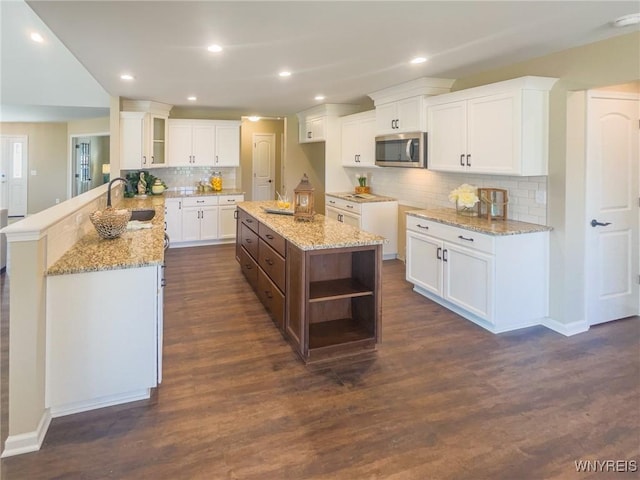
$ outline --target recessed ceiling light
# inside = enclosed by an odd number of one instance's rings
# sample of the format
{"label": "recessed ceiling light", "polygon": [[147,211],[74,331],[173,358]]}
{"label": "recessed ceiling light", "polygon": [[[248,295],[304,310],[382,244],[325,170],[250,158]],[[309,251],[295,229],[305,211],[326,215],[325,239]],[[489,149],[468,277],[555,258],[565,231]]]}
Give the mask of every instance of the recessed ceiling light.
{"label": "recessed ceiling light", "polygon": [[222,51],[223,49],[220,45],[214,44],[207,46],[207,50],[210,52],[217,53]]}
{"label": "recessed ceiling light", "polygon": [[44,42],[44,38],[40,34],[36,32],[32,32],[30,35],[30,38],[35,42],[39,43],[43,43]]}
{"label": "recessed ceiling light", "polygon": [[412,64],[420,64],[425,62],[428,60],[424,57],[415,57],[409,62]]}
{"label": "recessed ceiling light", "polygon": [[119,76],[122,80],[126,80],[129,81],[134,79],[134,76],[130,74],[123,74]]}
{"label": "recessed ceiling light", "polygon": [[629,14],[618,18],[613,21],[612,24],[615,27],[623,27],[640,23],[640,13],[632,13],[634,14]]}
{"label": "recessed ceiling light", "polygon": [[249,121],[255,122],[259,121],[261,117],[257,116],[250,116],[248,117],[247,117]]}
{"label": "recessed ceiling light", "polygon": [[195,96],[191,96],[187,97],[187,100],[192,101],[196,101],[197,99],[197,97]]}
{"label": "recessed ceiling light", "polygon": [[324,100],[325,98],[325,96],[323,95],[317,95],[313,98],[316,100],[321,101],[319,100]]}
{"label": "recessed ceiling light", "polygon": [[291,76],[291,72],[289,71],[281,71],[280,73],[279,71],[279,76],[282,77],[287,77]]}

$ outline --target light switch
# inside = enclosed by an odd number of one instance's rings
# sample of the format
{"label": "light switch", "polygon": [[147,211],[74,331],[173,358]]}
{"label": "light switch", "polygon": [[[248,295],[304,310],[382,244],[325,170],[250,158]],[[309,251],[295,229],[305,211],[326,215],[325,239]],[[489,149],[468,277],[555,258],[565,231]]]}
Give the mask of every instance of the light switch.
{"label": "light switch", "polygon": [[541,204],[546,204],[547,202],[547,198],[546,191],[542,190],[537,190],[535,193],[535,199],[536,203]]}
{"label": "light switch", "polygon": [[37,175],[37,171],[35,170],[31,170],[31,176],[35,176]]}

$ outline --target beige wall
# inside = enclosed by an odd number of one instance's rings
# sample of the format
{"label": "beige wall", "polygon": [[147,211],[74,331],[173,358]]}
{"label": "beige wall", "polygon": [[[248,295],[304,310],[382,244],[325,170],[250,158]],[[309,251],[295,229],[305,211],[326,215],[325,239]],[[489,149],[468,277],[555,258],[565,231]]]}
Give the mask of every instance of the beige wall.
{"label": "beige wall", "polygon": [[284,190],[282,176],[282,146],[284,130],[284,120],[261,120],[257,122],[253,122],[248,120],[243,120],[241,124],[240,171],[240,187],[245,193],[245,200],[252,200],[252,187],[253,133],[273,133],[275,136],[275,190],[281,192]]}
{"label": "beige wall", "polygon": [[69,136],[74,135],[103,134],[109,134],[110,130],[110,117],[102,117],[100,118],[70,121],[67,125]]}
{"label": "beige wall", "polygon": [[481,74],[457,80],[452,90],[458,90],[526,75],[550,76],[560,78],[550,93],[550,138],[548,192],[548,224],[554,228],[551,234],[550,257],[550,317],[564,324],[584,322],[584,251],[585,247],[584,228],[585,215],[584,204],[585,189],[584,184],[585,170],[584,155],[577,160],[574,155],[568,160],[567,153],[571,140],[567,126],[567,107],[578,113],[582,107],[567,103],[571,92],[637,81],[640,76],[640,32],[635,32],[506,67],[485,72]]}
{"label": "beige wall", "polygon": [[299,126],[296,114],[286,117],[286,135],[285,172],[284,176],[286,189],[292,195],[295,188],[299,183],[304,173],[306,173],[311,184],[315,189],[314,194],[315,210],[320,213],[324,213],[325,173],[325,143],[321,142],[304,144],[298,144],[298,132]]}
{"label": "beige wall", "polygon": [[[67,154],[68,146],[67,123],[1,123],[0,128],[1,135],[28,135],[28,189],[27,214],[34,214],[55,204],[56,199],[65,200],[67,195]],[[36,176],[32,175],[32,171],[36,171]]]}

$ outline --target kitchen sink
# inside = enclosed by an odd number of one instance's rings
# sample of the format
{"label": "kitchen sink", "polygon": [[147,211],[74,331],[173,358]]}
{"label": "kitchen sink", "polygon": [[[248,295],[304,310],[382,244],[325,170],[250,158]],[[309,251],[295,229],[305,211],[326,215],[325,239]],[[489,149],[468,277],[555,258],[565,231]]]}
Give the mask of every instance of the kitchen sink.
{"label": "kitchen sink", "polygon": [[155,215],[155,209],[138,209],[136,210],[132,210],[131,215],[130,221],[148,221],[152,219]]}

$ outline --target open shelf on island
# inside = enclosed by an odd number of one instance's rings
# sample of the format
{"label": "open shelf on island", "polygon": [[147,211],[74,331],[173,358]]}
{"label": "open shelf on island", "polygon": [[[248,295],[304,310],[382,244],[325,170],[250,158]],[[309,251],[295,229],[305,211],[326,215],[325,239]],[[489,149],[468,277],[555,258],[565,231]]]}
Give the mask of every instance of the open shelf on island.
{"label": "open shelf on island", "polygon": [[310,324],[309,327],[309,349],[315,349],[365,340],[373,339],[375,336],[370,327],[368,328],[355,320],[350,318],[346,318]]}
{"label": "open shelf on island", "polygon": [[309,302],[316,302],[344,298],[348,298],[362,296],[373,295],[373,290],[363,284],[355,278],[342,278],[336,279],[312,282],[309,285]]}

